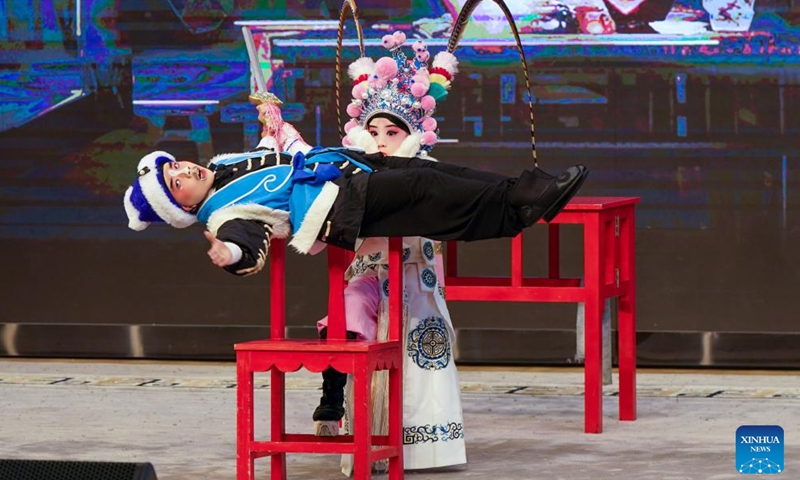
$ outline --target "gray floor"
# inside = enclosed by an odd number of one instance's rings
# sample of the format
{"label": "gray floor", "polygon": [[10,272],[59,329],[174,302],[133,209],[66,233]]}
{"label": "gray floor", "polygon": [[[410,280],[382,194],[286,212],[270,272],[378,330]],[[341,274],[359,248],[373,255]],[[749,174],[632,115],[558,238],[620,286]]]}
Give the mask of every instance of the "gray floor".
{"label": "gray floor", "polygon": [[[780,478],[800,480],[800,381],[795,372],[640,371],[638,421],[618,422],[615,384],[607,387],[604,399],[604,434],[584,435],[581,369],[484,368],[460,368],[468,459],[468,465],[439,471],[407,472],[408,478],[443,480],[467,478],[518,479],[740,479],[735,469],[735,430],[741,425],[781,425],[785,432],[785,471]],[[103,362],[0,359],[0,458],[152,462],[160,480],[235,478],[235,397],[233,364],[171,362]],[[318,397],[318,376],[299,372],[288,377],[288,428],[311,432],[310,414]],[[340,479],[337,456],[289,455],[289,479]],[[268,390],[262,386],[257,392],[257,429],[267,432]],[[257,478],[268,479],[269,462],[265,459],[257,461]]]}

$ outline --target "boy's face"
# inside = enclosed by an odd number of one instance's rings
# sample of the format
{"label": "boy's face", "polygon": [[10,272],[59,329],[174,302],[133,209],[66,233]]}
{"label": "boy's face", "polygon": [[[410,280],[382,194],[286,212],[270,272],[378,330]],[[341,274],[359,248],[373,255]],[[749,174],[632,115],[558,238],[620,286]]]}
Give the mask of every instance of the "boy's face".
{"label": "boy's face", "polygon": [[191,162],[181,161],[169,162],[163,165],[163,176],[167,186],[174,199],[187,211],[191,211],[197,207],[206,198],[214,180],[214,172]]}

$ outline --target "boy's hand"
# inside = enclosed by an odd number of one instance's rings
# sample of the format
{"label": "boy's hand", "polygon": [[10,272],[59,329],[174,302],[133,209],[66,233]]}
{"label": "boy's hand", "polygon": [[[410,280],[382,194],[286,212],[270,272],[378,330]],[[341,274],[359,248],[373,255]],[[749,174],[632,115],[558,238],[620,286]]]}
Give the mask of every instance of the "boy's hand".
{"label": "boy's hand", "polygon": [[226,246],[224,242],[218,239],[211,233],[207,231],[204,231],[204,235],[210,243],[210,248],[207,252],[213,264],[220,267],[224,267],[230,265],[232,262],[232,255],[230,249]]}

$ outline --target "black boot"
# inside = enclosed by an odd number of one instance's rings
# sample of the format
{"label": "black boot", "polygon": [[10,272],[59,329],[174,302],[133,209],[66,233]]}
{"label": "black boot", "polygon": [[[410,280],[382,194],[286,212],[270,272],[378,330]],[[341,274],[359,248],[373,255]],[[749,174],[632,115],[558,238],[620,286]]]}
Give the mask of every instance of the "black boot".
{"label": "black boot", "polygon": [[322,396],[319,404],[313,413],[313,419],[315,422],[315,428],[314,432],[316,436],[334,437],[339,435],[339,423],[344,415],[344,390],[347,379],[347,374],[340,372],[330,367],[322,373],[323,377]]}
{"label": "black boot", "polygon": [[520,218],[527,227],[542,219],[548,222],[552,221],[563,209],[580,188],[588,174],[588,169],[581,164],[567,169],[556,177],[550,175],[538,168],[532,171],[524,171],[509,193],[509,202],[512,206],[517,207]]}
{"label": "black boot", "polygon": [[344,390],[347,379],[347,374],[339,372],[331,367],[330,367],[322,373],[323,378],[322,395],[319,406],[314,410],[313,417],[313,421],[334,421],[338,422],[344,416]]}
{"label": "black boot", "polygon": [[[344,415],[344,390],[347,380],[347,374],[338,371],[331,367],[322,372],[323,379],[322,392],[322,396],[318,405],[313,413],[312,417],[315,422],[315,435],[320,436],[338,436],[339,430],[339,422]],[[320,339],[327,339],[327,328],[323,328],[320,332]],[[358,336],[353,332],[347,331],[345,336],[349,339],[354,339]]]}

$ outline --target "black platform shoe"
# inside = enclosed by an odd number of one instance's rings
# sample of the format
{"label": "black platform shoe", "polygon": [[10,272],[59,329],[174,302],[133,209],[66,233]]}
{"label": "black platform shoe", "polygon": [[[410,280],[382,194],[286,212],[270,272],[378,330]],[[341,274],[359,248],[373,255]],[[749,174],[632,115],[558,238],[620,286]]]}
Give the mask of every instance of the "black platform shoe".
{"label": "black platform shoe", "polygon": [[511,205],[517,207],[521,219],[527,227],[542,219],[549,223],[560,213],[570,200],[579,190],[588,174],[588,169],[581,164],[567,169],[556,177],[550,175],[538,168],[531,171],[524,171],[512,189],[509,195],[509,201]]}
{"label": "black platform shoe", "polygon": [[344,390],[347,379],[347,374],[339,372],[333,368],[329,368],[323,372],[323,384],[322,389],[323,393],[319,404],[316,408],[312,417],[315,422],[315,435],[320,436],[338,436],[339,432],[339,422],[344,415]]}

